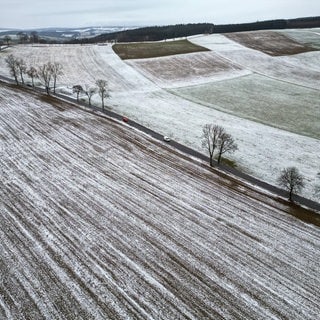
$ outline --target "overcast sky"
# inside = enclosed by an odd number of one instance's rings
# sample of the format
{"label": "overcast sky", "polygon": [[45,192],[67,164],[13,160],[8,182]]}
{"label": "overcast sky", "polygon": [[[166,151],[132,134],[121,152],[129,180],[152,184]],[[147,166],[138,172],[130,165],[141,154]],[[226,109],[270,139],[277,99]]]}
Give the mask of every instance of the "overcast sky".
{"label": "overcast sky", "polygon": [[320,0],[112,0],[0,0],[0,28],[28,28],[51,27],[75,27],[98,26],[143,26],[201,22],[208,22],[217,24],[249,22],[282,18],[293,18],[320,15]]}

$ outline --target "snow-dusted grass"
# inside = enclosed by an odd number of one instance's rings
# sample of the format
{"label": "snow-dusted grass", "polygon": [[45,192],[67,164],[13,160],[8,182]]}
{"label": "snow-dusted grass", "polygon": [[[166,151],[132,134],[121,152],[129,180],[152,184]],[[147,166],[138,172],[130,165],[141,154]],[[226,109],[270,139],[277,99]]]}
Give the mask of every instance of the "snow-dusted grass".
{"label": "snow-dusted grass", "polygon": [[293,132],[315,138],[320,140],[320,126],[319,91],[275,80],[259,75],[252,75],[244,77],[237,78],[226,81],[214,82],[203,85],[180,88],[172,91],[177,94],[188,99],[240,117],[250,119]]}
{"label": "snow-dusted grass", "polygon": [[[185,99],[170,93],[162,88],[169,88],[238,77],[245,74],[256,73],[272,78],[298,84],[315,89],[320,87],[316,79],[320,73],[312,69],[311,64],[308,68],[300,67],[297,61],[283,61],[279,58],[273,58],[251,49],[246,48],[222,35],[195,36],[189,39],[211,49],[215,52],[208,60],[208,52],[194,54],[199,61],[227,61],[229,65],[225,72],[214,72],[214,68],[208,68],[208,76],[203,72],[204,68],[200,68],[202,73],[201,77],[191,76],[185,81],[183,71],[176,77],[177,67],[173,68],[171,77],[167,82],[163,79],[157,80],[146,74],[146,69],[124,62],[115,54],[110,46],[81,46],[77,45],[63,46],[45,46],[41,47],[19,46],[0,53],[0,74],[9,74],[3,58],[10,52],[25,59],[27,63],[36,64],[46,63],[50,60],[60,62],[64,67],[64,75],[58,79],[58,91],[71,95],[73,84],[93,84],[96,79],[107,79],[111,90],[111,97],[107,103],[110,108],[155,130],[195,149],[205,153],[201,146],[201,136],[203,124],[214,123],[224,126],[234,137],[239,147],[237,152],[229,156],[242,170],[275,185],[276,179],[282,167],[296,166],[306,178],[306,187],[303,191],[304,196],[317,200],[313,193],[320,161],[320,149],[319,140],[306,137],[281,130],[252,121],[243,119]],[[177,61],[186,65],[190,58],[183,54]],[[170,58],[157,58],[154,63],[160,65],[163,59],[170,65]],[[92,101],[98,105],[102,104],[97,94]],[[309,52],[300,56],[307,61]],[[312,57],[315,63],[318,56],[315,52]],[[232,70],[232,66],[238,66],[240,70]],[[315,99],[315,106],[319,104],[319,99]],[[274,93],[271,87],[270,96]]]}
{"label": "snow-dusted grass", "polygon": [[319,52],[309,52],[307,53],[290,56],[281,57],[277,57],[277,59],[281,62],[287,63],[291,64],[295,66],[299,66],[304,68],[307,70],[313,70],[320,71],[320,56]]}
{"label": "snow-dusted grass", "polygon": [[315,28],[311,29],[300,29],[284,30],[278,31],[293,39],[301,43],[311,46],[315,48],[320,49],[320,28]]}
{"label": "snow-dusted grass", "polygon": [[320,246],[320,228],[299,221],[287,213],[295,208],[278,202],[245,186],[221,177],[200,164],[181,157],[165,143],[157,142],[147,136],[126,126],[83,111],[64,103],[59,103],[59,108],[26,93],[0,85],[0,200],[0,319],[7,319],[205,319],[274,319],[317,320],[320,312],[319,302],[320,282],[319,274]]}

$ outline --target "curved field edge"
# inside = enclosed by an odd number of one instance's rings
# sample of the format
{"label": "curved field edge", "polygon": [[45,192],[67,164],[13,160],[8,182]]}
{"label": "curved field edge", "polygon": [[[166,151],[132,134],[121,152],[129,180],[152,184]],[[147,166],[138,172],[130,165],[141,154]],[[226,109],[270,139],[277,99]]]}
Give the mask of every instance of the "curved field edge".
{"label": "curved field edge", "polygon": [[276,318],[317,319],[319,312],[319,291],[320,228],[303,223],[287,214],[291,208],[267,196],[208,171],[198,163],[180,157],[171,148],[121,124],[78,109],[66,103],[58,105],[39,100],[36,96],[1,86],[0,91],[2,97],[0,123],[1,145],[0,172],[0,217],[1,221],[0,263],[1,267],[0,296],[0,314],[2,318],[91,319],[200,319]]}
{"label": "curved field edge", "polygon": [[115,44],[112,47],[115,53],[122,59],[139,59],[157,57],[173,55],[189,53],[198,52],[209,51],[209,49],[200,46],[192,43],[185,39],[183,40],[170,41],[152,42],[141,42],[137,43]]}

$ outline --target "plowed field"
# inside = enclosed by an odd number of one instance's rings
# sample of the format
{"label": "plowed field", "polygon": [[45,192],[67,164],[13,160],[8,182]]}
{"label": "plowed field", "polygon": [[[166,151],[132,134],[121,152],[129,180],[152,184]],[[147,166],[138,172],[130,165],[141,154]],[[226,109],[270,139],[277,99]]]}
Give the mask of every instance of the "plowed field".
{"label": "plowed field", "polygon": [[25,92],[1,86],[0,127],[0,319],[240,319],[318,319],[320,294],[319,262],[320,258],[320,228],[304,223],[288,214],[294,209],[259,192],[209,171],[207,167],[178,154],[168,146],[126,126],[56,101],[43,101]]}
{"label": "plowed field", "polygon": [[236,41],[252,49],[259,50],[272,56],[276,56],[289,55],[297,54],[316,50],[310,46],[302,44],[287,36],[278,32],[268,31],[257,31],[253,32],[249,32],[229,33],[225,35],[232,40]]}

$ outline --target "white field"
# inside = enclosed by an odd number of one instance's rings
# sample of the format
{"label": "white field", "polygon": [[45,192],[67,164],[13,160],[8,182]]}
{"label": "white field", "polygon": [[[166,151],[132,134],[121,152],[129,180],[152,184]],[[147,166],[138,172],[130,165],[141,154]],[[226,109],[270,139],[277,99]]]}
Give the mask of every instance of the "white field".
{"label": "white field", "polygon": [[292,132],[308,136],[316,139],[320,139],[320,119],[319,104],[315,103],[319,98],[319,92],[320,91],[272,79],[257,74],[253,74],[245,77],[238,77],[222,81],[211,82],[205,84],[179,88],[170,90],[172,92],[192,101],[214,108],[221,111],[230,113],[239,117],[249,119]]}
{"label": "white field", "polygon": [[[189,101],[182,97],[168,92],[173,88],[185,88],[189,85],[220,82],[225,84],[229,79],[240,80],[251,74],[274,80],[275,85],[280,81],[301,87],[300,91],[314,90],[316,96],[319,91],[320,70],[318,64],[320,53],[315,52],[289,57],[270,57],[260,52],[246,48],[221,35],[191,37],[192,41],[213,50],[213,53],[204,52],[195,54],[149,59],[145,61],[121,61],[110,46],[47,46],[37,47],[25,46],[17,47],[1,53],[0,70],[1,74],[9,74],[3,58],[10,53],[20,56],[32,64],[41,64],[50,60],[61,62],[64,67],[64,74],[58,82],[60,92],[71,95],[71,87],[76,84],[93,84],[96,79],[103,78],[108,80],[112,95],[108,103],[110,108],[178,141],[202,152],[200,139],[203,125],[207,123],[214,123],[224,126],[235,138],[240,150],[228,157],[235,160],[240,169],[272,184],[276,184],[276,178],[282,168],[289,166],[297,166],[306,179],[306,186],[302,194],[311,199],[318,200],[314,194],[317,173],[320,169],[320,141],[316,139],[282,130],[223,112],[223,106],[219,106],[215,109],[202,103]],[[319,117],[319,99],[315,98],[314,104],[315,118]],[[158,71],[161,64],[167,67],[158,78],[151,66]],[[189,73],[180,71],[188,65],[192,66],[193,71]],[[95,103],[100,104],[99,96],[94,96]],[[271,89],[269,103],[274,102]],[[211,63],[207,74],[203,71]],[[225,95],[232,95],[234,91],[230,90]],[[197,60],[198,70],[195,64]]]}
{"label": "white field", "polygon": [[0,319],[7,319],[195,319],[276,319],[317,320],[320,312],[320,228],[304,223],[287,213],[294,209],[248,187],[219,176],[200,163],[180,156],[165,143],[158,142],[122,123],[115,122],[63,103],[52,105],[24,92],[0,86],[0,226]]}
{"label": "white field", "polygon": [[[202,46],[209,48],[219,55],[242,68],[250,70],[255,73],[286,82],[320,90],[320,71],[318,70],[319,66],[317,63],[318,59],[314,59],[315,70],[310,64],[308,68],[301,65],[294,60],[290,60],[289,56],[285,61],[282,57],[272,57],[262,52],[245,47],[221,35],[211,35],[209,36],[199,37],[192,39],[193,42]],[[304,53],[290,57],[300,56],[305,56],[304,59],[308,59],[308,53]],[[313,54],[319,57],[320,51]]]}
{"label": "white field", "polygon": [[310,29],[295,29],[283,30],[279,31],[287,36],[300,43],[313,46],[314,47],[320,49],[320,28],[314,28]]}

